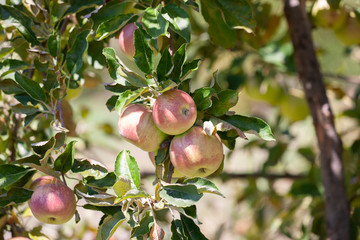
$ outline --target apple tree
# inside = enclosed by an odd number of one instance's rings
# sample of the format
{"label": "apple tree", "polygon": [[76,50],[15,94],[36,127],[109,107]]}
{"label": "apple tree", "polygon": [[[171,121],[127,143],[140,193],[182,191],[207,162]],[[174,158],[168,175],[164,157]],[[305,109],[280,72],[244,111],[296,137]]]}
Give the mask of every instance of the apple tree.
{"label": "apple tree", "polygon": [[[0,101],[0,177],[1,232],[13,237],[22,236],[34,239],[46,238],[40,227],[31,229],[24,226],[21,219],[30,211],[40,222],[57,224],[72,221],[80,225],[84,215],[91,210],[102,214],[95,233],[97,239],[111,239],[117,229],[125,225],[131,239],[209,239],[208,235],[201,231],[197,208],[205,194],[214,194],[221,198],[226,197],[212,179],[246,181],[246,186],[236,199],[240,203],[249,202],[255,224],[238,233],[247,239],[262,239],[281,235],[292,239],[303,238],[356,239],[359,225],[358,191],[359,137],[359,78],[350,76],[360,74],[359,65],[360,22],[356,2],[344,3],[339,0],[294,1],[204,0],[145,0],[105,1],[101,0],[27,1],[6,0],[0,2]],[[104,125],[103,129],[110,135],[117,135],[146,153],[155,167],[149,180],[139,169],[140,159],[136,159],[130,151],[119,146],[115,159],[92,160],[83,153],[94,145],[81,128],[79,121],[86,121],[87,109],[80,113],[73,111],[74,97],[92,88],[109,95],[103,106],[117,122],[116,131],[112,131],[112,126]],[[266,158],[254,173],[236,174],[224,172],[229,161],[239,151],[265,152]],[[351,102],[351,108],[339,108],[339,123],[350,119],[343,131],[354,131],[351,137],[337,134],[330,101],[334,93],[338,105]],[[311,142],[301,141],[292,133],[301,123],[305,124],[309,115],[313,119]],[[285,156],[295,156],[296,162],[306,162],[305,170],[293,174],[288,172]],[[285,195],[279,194],[276,185],[278,179],[290,179],[291,185]],[[153,190],[144,189],[144,181],[151,181]],[[308,206],[305,214],[297,218],[304,205]],[[112,169],[102,165],[111,162]],[[168,216],[163,224],[163,212]],[[264,189],[259,178],[266,182]],[[340,86],[338,78],[346,82]]]}

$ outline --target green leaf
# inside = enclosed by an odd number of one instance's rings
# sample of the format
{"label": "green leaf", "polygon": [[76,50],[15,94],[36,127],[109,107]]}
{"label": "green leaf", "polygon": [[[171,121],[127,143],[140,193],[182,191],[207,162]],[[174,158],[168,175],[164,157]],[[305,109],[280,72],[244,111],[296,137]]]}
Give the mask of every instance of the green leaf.
{"label": "green leaf", "polygon": [[193,94],[193,99],[196,105],[198,110],[201,111],[210,108],[212,105],[212,101],[211,99],[215,91],[213,88],[207,87],[202,87],[204,88],[197,89]]}
{"label": "green leaf", "polygon": [[134,14],[130,13],[125,15],[120,15],[115,18],[109,20],[101,23],[97,29],[95,37],[95,40],[99,41],[104,39],[108,37],[122,28],[127,24],[133,15]]}
{"label": "green leaf", "polygon": [[186,235],[185,234],[184,229],[182,223],[182,221],[178,219],[174,219],[171,223],[171,234],[172,232],[171,240],[181,240],[188,239]]}
{"label": "green leaf", "polygon": [[85,201],[89,204],[96,206],[113,206],[114,204],[115,197],[112,195],[105,193],[98,194],[94,194],[90,195],[82,192],[77,189],[75,189],[78,196],[84,198]]}
{"label": "green leaf", "polygon": [[185,179],[184,184],[191,184],[196,186],[199,193],[205,193],[203,192],[216,194],[225,198],[225,197],[216,186],[214,183],[207,179],[198,177],[194,177],[196,178]]}
{"label": "green leaf", "polygon": [[32,148],[36,154],[42,155],[45,154],[48,149],[52,149],[53,148],[55,144],[55,140],[54,137],[53,137],[48,140],[49,141],[44,141],[31,144]]}
{"label": "green leaf", "polygon": [[173,57],[173,69],[170,75],[171,79],[176,82],[180,82],[180,78],[182,74],[182,69],[186,59],[186,54],[185,47],[186,49],[186,44],[182,44],[178,50],[175,53]]}
{"label": "green leaf", "polygon": [[181,220],[185,231],[189,237],[189,239],[196,240],[207,240],[207,239],[201,232],[199,227],[195,224],[193,220],[189,218],[182,214],[180,214]]}
{"label": "green leaf", "polygon": [[108,47],[103,49],[103,54],[105,57],[108,64],[108,70],[110,75],[113,80],[117,79],[118,75],[118,67],[119,69],[121,65],[118,58],[117,57],[113,48]]}
{"label": "green leaf", "polygon": [[24,75],[22,75],[16,72],[15,75],[15,80],[33,99],[38,100],[44,102],[46,101],[46,96],[44,92],[38,83],[32,80]]}
{"label": "green leaf", "polygon": [[72,74],[77,73],[80,69],[82,67],[83,63],[82,57],[88,46],[87,38],[88,34],[89,36],[90,30],[84,30],[78,34],[77,35],[75,40],[66,56],[67,67],[70,73]]}
{"label": "green leaf", "polygon": [[148,91],[148,88],[141,88],[139,89],[134,91],[128,90],[122,93],[120,93],[115,106],[115,110],[120,114],[125,107],[137,98],[142,94]]}
{"label": "green leaf", "polygon": [[130,86],[124,86],[120,84],[114,83],[104,84],[105,89],[111,92],[116,93],[121,93],[126,91],[127,90],[136,90],[137,88],[138,87]]}
{"label": "green leaf", "polygon": [[96,240],[107,240],[111,237],[122,222],[125,218],[124,214],[120,211],[118,211],[118,212],[111,216],[106,216],[101,225],[99,225],[98,231],[96,236]]}
{"label": "green leaf", "polygon": [[55,72],[51,70],[48,70],[47,73],[46,77],[43,81],[44,89],[48,92],[49,92],[58,85],[57,76]]}
{"label": "green leaf", "polygon": [[13,52],[15,49],[14,47],[2,47],[0,50],[0,59],[9,54]]}
{"label": "green leaf", "polygon": [[114,204],[117,204],[124,200],[128,199],[143,198],[148,198],[151,196],[149,195],[141,189],[131,189],[125,193],[122,197],[119,197],[115,199]]}
{"label": "green leaf", "polygon": [[257,134],[263,139],[267,141],[275,141],[275,139],[273,135],[270,127],[266,122],[259,118],[254,117],[250,117],[239,115],[231,115],[233,116],[228,116],[223,119],[225,121],[240,129],[242,131],[249,131],[254,132]]}
{"label": "green leaf", "polygon": [[313,196],[311,197],[321,196],[321,195],[318,188],[314,182],[309,179],[301,179],[303,180],[298,180],[293,183],[289,192],[292,196],[296,197],[307,196]]}
{"label": "green leaf", "polygon": [[169,74],[172,67],[172,58],[168,49],[168,46],[163,52],[156,70],[157,72],[158,79],[161,81]]}
{"label": "green leaf", "polygon": [[164,199],[171,205],[178,207],[188,207],[194,205],[203,195],[204,194],[198,192],[197,187],[194,185],[186,185],[171,184],[164,186],[161,190],[159,194],[160,197]]}
{"label": "green leaf", "polygon": [[131,182],[128,178],[124,177],[119,177],[119,180],[113,185],[113,189],[115,193],[118,197],[123,197],[130,189],[131,191]]}
{"label": "green leaf", "polygon": [[118,96],[114,95],[112,96],[107,100],[105,105],[106,105],[109,111],[113,111],[115,108],[116,103],[118,98]]}
{"label": "green leaf", "polygon": [[140,185],[140,174],[138,166],[136,161],[134,157],[131,156],[129,151],[125,150],[122,150],[118,155],[115,162],[115,169],[114,171],[117,177],[125,177],[131,180],[132,189],[133,188],[139,189]]}
{"label": "green leaf", "polygon": [[156,38],[160,36],[161,35],[166,35],[169,24],[163,17],[159,11],[158,8],[152,8],[150,7],[145,10],[142,20],[142,22],[147,32],[151,37]]}
{"label": "green leaf", "polygon": [[140,224],[138,227],[132,229],[131,236],[131,238],[136,238],[141,237],[149,233],[154,223],[154,219],[152,215],[151,217],[148,211],[145,216],[141,219]]}
{"label": "green leaf", "polygon": [[12,203],[19,204],[23,203],[27,201],[31,198],[33,191],[22,188],[16,187],[15,188],[11,188],[4,196],[4,194],[0,196],[0,207],[4,207],[9,204]]}
{"label": "green leaf", "polygon": [[0,90],[1,90],[6,94],[17,94],[24,93],[24,89],[21,87],[14,81],[10,79],[5,79],[1,81],[0,82]]}
{"label": "green leaf", "polygon": [[224,115],[228,112],[230,108],[236,105],[238,101],[238,92],[235,90],[228,89],[220,91],[216,97],[215,95],[212,99],[212,105],[208,112],[209,113],[217,117]]}
{"label": "green leaf", "polygon": [[86,185],[97,188],[111,188],[115,183],[117,179],[116,175],[112,172],[110,172],[104,177],[100,179],[95,179],[95,177],[91,176],[86,177],[85,180]]}
{"label": "green leaf", "polygon": [[96,13],[92,13],[90,17],[94,22],[94,28],[96,28],[102,23],[115,18],[120,15],[123,15],[130,3],[126,2],[115,1],[111,1],[109,2],[108,2],[99,9]]}
{"label": "green leaf", "polygon": [[54,163],[54,170],[59,171],[62,173],[65,173],[71,169],[73,165],[74,161],[74,154],[75,148],[74,143],[75,145],[76,141],[70,141],[72,142],[68,143],[65,149],[57,158]]}
{"label": "green leaf", "polygon": [[90,163],[88,160],[84,159],[81,160],[75,159],[71,169],[71,171],[75,173],[79,173],[87,171],[92,171],[96,173],[93,175],[101,175],[102,173],[106,173],[108,172],[106,168],[100,165],[94,163]]}
{"label": "green leaf", "polygon": [[201,60],[200,59],[196,59],[190,62],[188,62],[183,65],[182,70],[181,79],[182,79],[187,76],[187,75],[193,71],[197,70],[199,66],[199,64]]}
{"label": "green leaf", "polygon": [[185,39],[188,43],[190,42],[191,32],[190,19],[186,11],[180,7],[173,3],[170,3],[163,7],[161,11],[162,16],[169,22],[169,25],[171,29]]}
{"label": "green leaf", "polygon": [[70,3],[70,7],[66,12],[65,14],[67,15],[69,14],[78,12],[87,8],[93,7],[94,6],[99,5],[99,6],[103,4],[103,0],[70,0],[69,3]]}
{"label": "green leaf", "polygon": [[134,39],[135,51],[134,60],[136,64],[139,68],[142,71],[147,74],[151,74],[153,70],[154,59],[153,52],[149,46],[146,36],[147,35],[145,31],[141,28],[139,28],[135,30],[134,35]]}
{"label": "green leaf", "polygon": [[251,5],[248,0],[218,0],[221,9],[226,22],[230,27],[235,28],[240,28],[244,29],[248,32],[250,33],[254,31],[256,23],[255,22]]}
{"label": "green leaf", "polygon": [[24,168],[22,167],[9,164],[3,164],[5,165],[0,165],[0,189],[2,189],[11,185],[19,180],[27,174],[28,172],[33,171],[32,169],[28,168]]}
{"label": "green leaf", "polygon": [[117,213],[117,212],[121,212],[122,208],[121,206],[97,206],[89,204],[86,204],[82,207],[85,209],[93,210],[98,211],[100,211],[107,215],[111,215],[111,216]]}
{"label": "green leaf", "polygon": [[32,29],[32,23],[33,23],[32,19],[27,16],[22,12],[18,9],[8,6],[4,5],[0,5],[0,19],[4,20],[2,27],[4,28],[11,27],[15,27],[27,41],[33,45],[39,45],[40,43],[37,39],[35,34]]}
{"label": "green leaf", "polygon": [[340,4],[340,1],[342,0],[327,0],[328,3],[332,9],[338,9]]}
{"label": "green leaf", "polygon": [[54,57],[57,57],[58,53],[59,53],[61,40],[60,34],[56,33],[54,33],[48,38],[47,43],[50,55]]}
{"label": "green leaf", "polygon": [[218,5],[217,0],[201,0],[201,12],[205,20],[209,25],[208,32],[212,40],[217,44],[225,48],[229,48],[234,47],[237,41],[236,34],[235,30],[230,28],[223,20],[222,13]]}
{"label": "green leaf", "polygon": [[29,65],[29,64],[20,60],[14,59],[5,59],[4,61],[0,62],[0,77],[3,77],[18,70],[23,70],[30,66]]}

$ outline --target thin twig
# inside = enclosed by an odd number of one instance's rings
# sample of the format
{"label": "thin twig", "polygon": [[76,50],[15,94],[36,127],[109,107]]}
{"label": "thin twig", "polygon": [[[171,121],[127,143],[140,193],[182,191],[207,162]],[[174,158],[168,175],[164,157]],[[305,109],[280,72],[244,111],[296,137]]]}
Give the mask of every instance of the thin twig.
{"label": "thin twig", "polygon": [[20,115],[19,113],[15,113],[14,116],[14,126],[12,130],[11,137],[10,149],[11,153],[10,158],[10,162],[14,162],[16,157],[16,146],[17,140],[18,130],[20,119]]}

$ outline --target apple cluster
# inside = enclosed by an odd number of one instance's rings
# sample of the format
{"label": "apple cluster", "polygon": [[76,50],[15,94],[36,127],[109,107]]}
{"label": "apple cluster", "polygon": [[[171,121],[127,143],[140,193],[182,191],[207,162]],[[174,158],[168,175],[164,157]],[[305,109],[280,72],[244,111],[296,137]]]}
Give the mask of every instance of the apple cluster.
{"label": "apple cluster", "polygon": [[155,157],[163,141],[170,139],[169,154],[170,160],[174,167],[174,177],[186,176],[187,177],[205,177],[216,171],[222,163],[223,155],[223,149],[221,141],[219,137],[216,133],[210,136],[206,134],[202,127],[194,125],[197,118],[197,112],[195,102],[189,94],[179,89],[171,89],[158,96],[151,109],[142,104],[131,104],[126,107],[120,115],[118,123],[118,129],[121,136],[129,142],[143,150],[149,152],[150,159],[155,165]]}

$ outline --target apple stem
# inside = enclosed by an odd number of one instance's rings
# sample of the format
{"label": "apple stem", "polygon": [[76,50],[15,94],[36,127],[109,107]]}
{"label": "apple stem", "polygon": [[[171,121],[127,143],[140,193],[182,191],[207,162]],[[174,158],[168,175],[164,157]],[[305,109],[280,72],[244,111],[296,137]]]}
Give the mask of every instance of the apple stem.
{"label": "apple stem", "polygon": [[66,180],[64,174],[63,173],[61,174],[64,184],[67,186]]}

